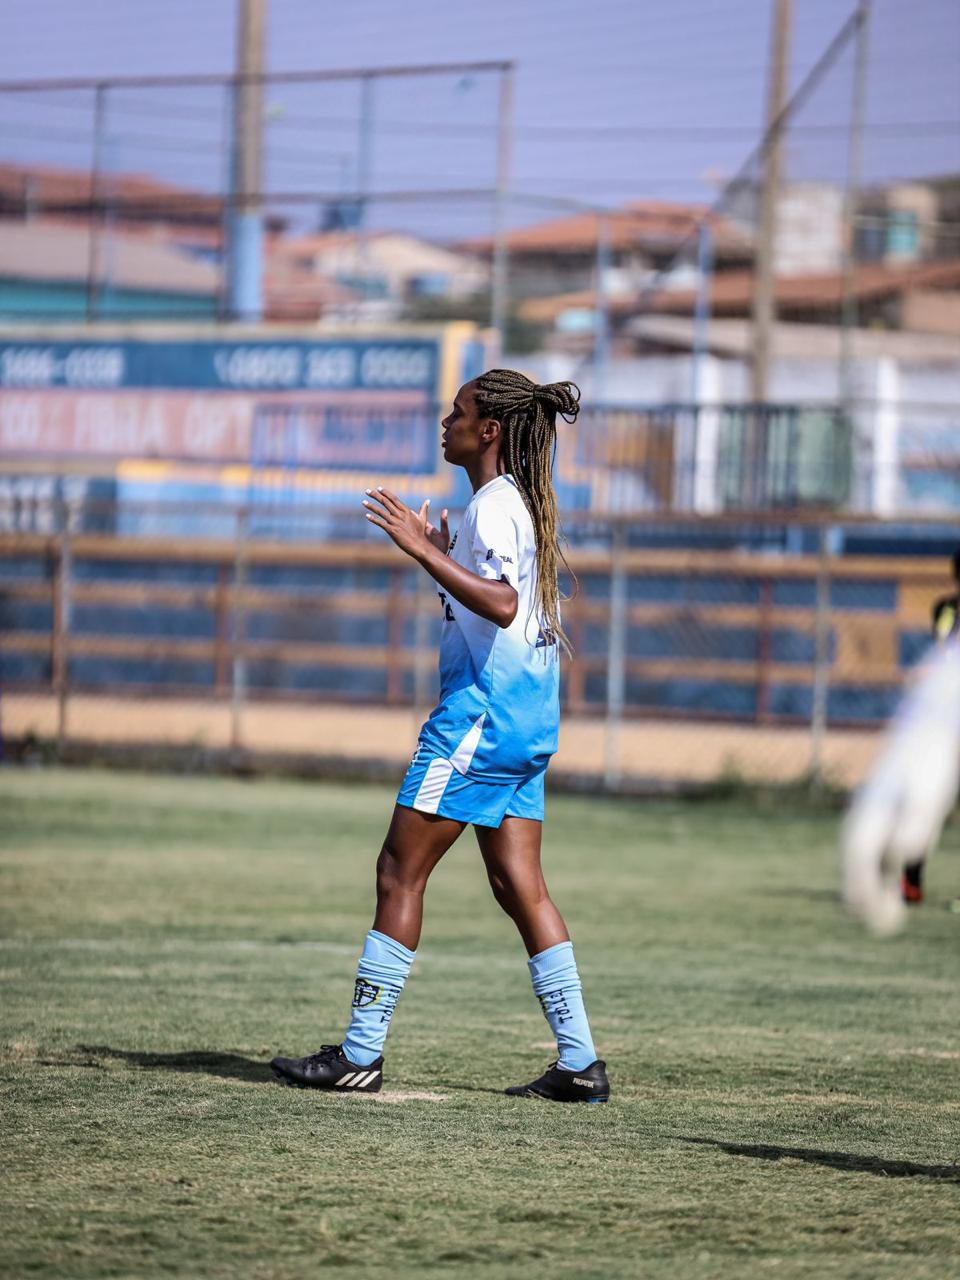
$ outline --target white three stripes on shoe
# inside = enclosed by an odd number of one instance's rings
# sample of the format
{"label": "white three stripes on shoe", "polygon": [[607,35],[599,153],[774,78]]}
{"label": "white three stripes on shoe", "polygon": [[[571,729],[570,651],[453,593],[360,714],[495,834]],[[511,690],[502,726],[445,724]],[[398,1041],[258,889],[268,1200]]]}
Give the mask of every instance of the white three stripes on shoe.
{"label": "white three stripes on shoe", "polygon": [[351,1072],[346,1074],[336,1081],[335,1087],[340,1088],[340,1087],[351,1088],[365,1086],[371,1083],[379,1073],[379,1069],[371,1071],[364,1070],[356,1073]]}

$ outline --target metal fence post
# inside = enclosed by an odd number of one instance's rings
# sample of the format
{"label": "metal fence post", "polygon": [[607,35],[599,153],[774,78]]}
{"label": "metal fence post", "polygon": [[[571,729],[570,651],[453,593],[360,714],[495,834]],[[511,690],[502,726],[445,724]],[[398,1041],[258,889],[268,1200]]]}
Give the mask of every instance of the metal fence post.
{"label": "metal fence post", "polygon": [[509,200],[514,83],[512,63],[504,63],[500,71],[497,129],[496,170],[493,215],[493,250],[491,276],[491,327],[496,333],[500,354],[506,349],[506,330],[509,312],[509,296],[507,224]]}
{"label": "metal fence post", "polygon": [[617,521],[612,531],[607,659],[607,683],[604,770],[605,787],[612,791],[618,790],[622,779],[621,750],[621,730],[625,700],[626,658],[627,591],[625,562],[626,530],[623,522]]}
{"label": "metal fence post", "polygon": [[238,753],[243,749],[242,713],[247,691],[247,671],[244,651],[245,637],[245,614],[246,562],[249,516],[248,508],[240,507],[237,512],[235,541],[232,604],[231,654],[232,660],[231,705],[231,752]]}
{"label": "metal fence post", "polygon": [[57,700],[56,748],[58,756],[62,754],[68,738],[69,664],[69,639],[70,635],[73,553],[69,513],[66,501],[60,500],[60,526],[56,559],[53,595],[52,681]]}
{"label": "metal fence post", "polygon": [[828,717],[828,699],[831,659],[830,650],[831,628],[830,589],[831,567],[831,527],[824,523],[819,526],[819,550],[816,582],[814,663],[811,714],[810,780],[812,790],[816,793],[822,791],[824,767],[823,757]]}
{"label": "metal fence post", "polygon": [[432,663],[429,651],[429,610],[433,593],[432,582],[425,574],[419,573],[416,579],[414,602],[414,634],[413,693],[412,704],[415,733],[419,733],[422,715],[426,708]]}
{"label": "metal fence post", "polygon": [[100,278],[102,268],[101,243],[104,222],[103,177],[107,97],[108,85],[104,82],[98,82],[94,92],[94,109],[90,187],[91,215],[89,229],[86,289],[86,319],[89,324],[98,318]]}

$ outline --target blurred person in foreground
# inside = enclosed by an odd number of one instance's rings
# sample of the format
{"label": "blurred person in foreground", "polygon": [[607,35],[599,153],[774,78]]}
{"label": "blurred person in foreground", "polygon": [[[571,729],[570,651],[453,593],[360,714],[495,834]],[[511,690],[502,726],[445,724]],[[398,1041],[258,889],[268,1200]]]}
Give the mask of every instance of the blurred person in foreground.
{"label": "blurred person in foreground", "polygon": [[960,634],[953,632],[925,658],[891,722],[881,752],[850,804],[842,829],[843,898],[846,905],[874,934],[892,934],[902,927],[906,912],[901,880],[906,867],[925,863],[935,847],[946,820],[955,805],[960,784]]}
{"label": "blurred person in foreground", "polygon": [[[515,923],[527,949],[533,989],[557,1041],[559,1059],[532,1083],[507,1088],[507,1094],[559,1102],[604,1103],[610,1096],[605,1064],[596,1057],[569,932],[546,888],[540,862],[545,770],[557,746],[559,718],[559,649],[567,646],[559,615],[557,505],[551,476],[558,416],[571,423],[579,410],[579,391],[572,382],[538,385],[514,370],[492,370],[461,387],[441,427],[444,460],[465,469],[474,491],[452,543],[444,510],[439,529],[428,522],[429,499],[416,512],[383,487],[366,492],[367,516],[436,581],[441,606],[440,701],[421,730],[377,864],[377,909],[359,961],[350,1023],[343,1041],[302,1059],[274,1058],[271,1068],[284,1084],[349,1092],[377,1092],[383,1083],[383,1050],[389,1023],[414,959],[421,932],[424,891],[431,872],[469,823],[473,825],[495,899]],[[492,1036],[483,1067],[493,1081],[498,1047]],[[456,1016],[456,993],[452,987],[437,1018]]]}
{"label": "blurred person in foreground", "polygon": [[[940,598],[934,603],[932,611],[932,628],[935,641],[942,643],[960,634],[960,548],[956,549],[952,558],[953,576],[958,589],[954,593]],[[923,900],[923,873],[929,852],[923,857],[904,866],[901,889],[904,901],[909,904],[917,904]]]}

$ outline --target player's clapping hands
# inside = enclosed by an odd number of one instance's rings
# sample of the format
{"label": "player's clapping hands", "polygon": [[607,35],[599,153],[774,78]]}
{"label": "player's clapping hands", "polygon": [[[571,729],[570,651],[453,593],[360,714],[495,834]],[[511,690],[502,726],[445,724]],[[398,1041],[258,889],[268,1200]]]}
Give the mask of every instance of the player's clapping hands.
{"label": "player's clapping hands", "polygon": [[416,558],[432,546],[445,555],[449,547],[450,539],[446,508],[442,511],[439,529],[428,521],[429,499],[425,499],[418,511],[414,511],[388,490],[379,487],[375,490],[367,490],[363,505],[367,510],[366,518],[384,529],[401,550]]}

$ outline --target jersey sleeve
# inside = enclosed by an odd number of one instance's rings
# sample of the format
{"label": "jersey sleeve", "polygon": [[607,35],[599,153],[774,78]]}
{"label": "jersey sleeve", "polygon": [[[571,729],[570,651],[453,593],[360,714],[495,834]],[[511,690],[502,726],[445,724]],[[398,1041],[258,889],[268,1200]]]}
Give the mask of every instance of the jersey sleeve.
{"label": "jersey sleeve", "polygon": [[518,568],[520,560],[520,539],[516,521],[495,503],[480,503],[477,508],[471,547],[475,571],[480,577],[491,580],[507,579],[516,589],[518,581]]}

